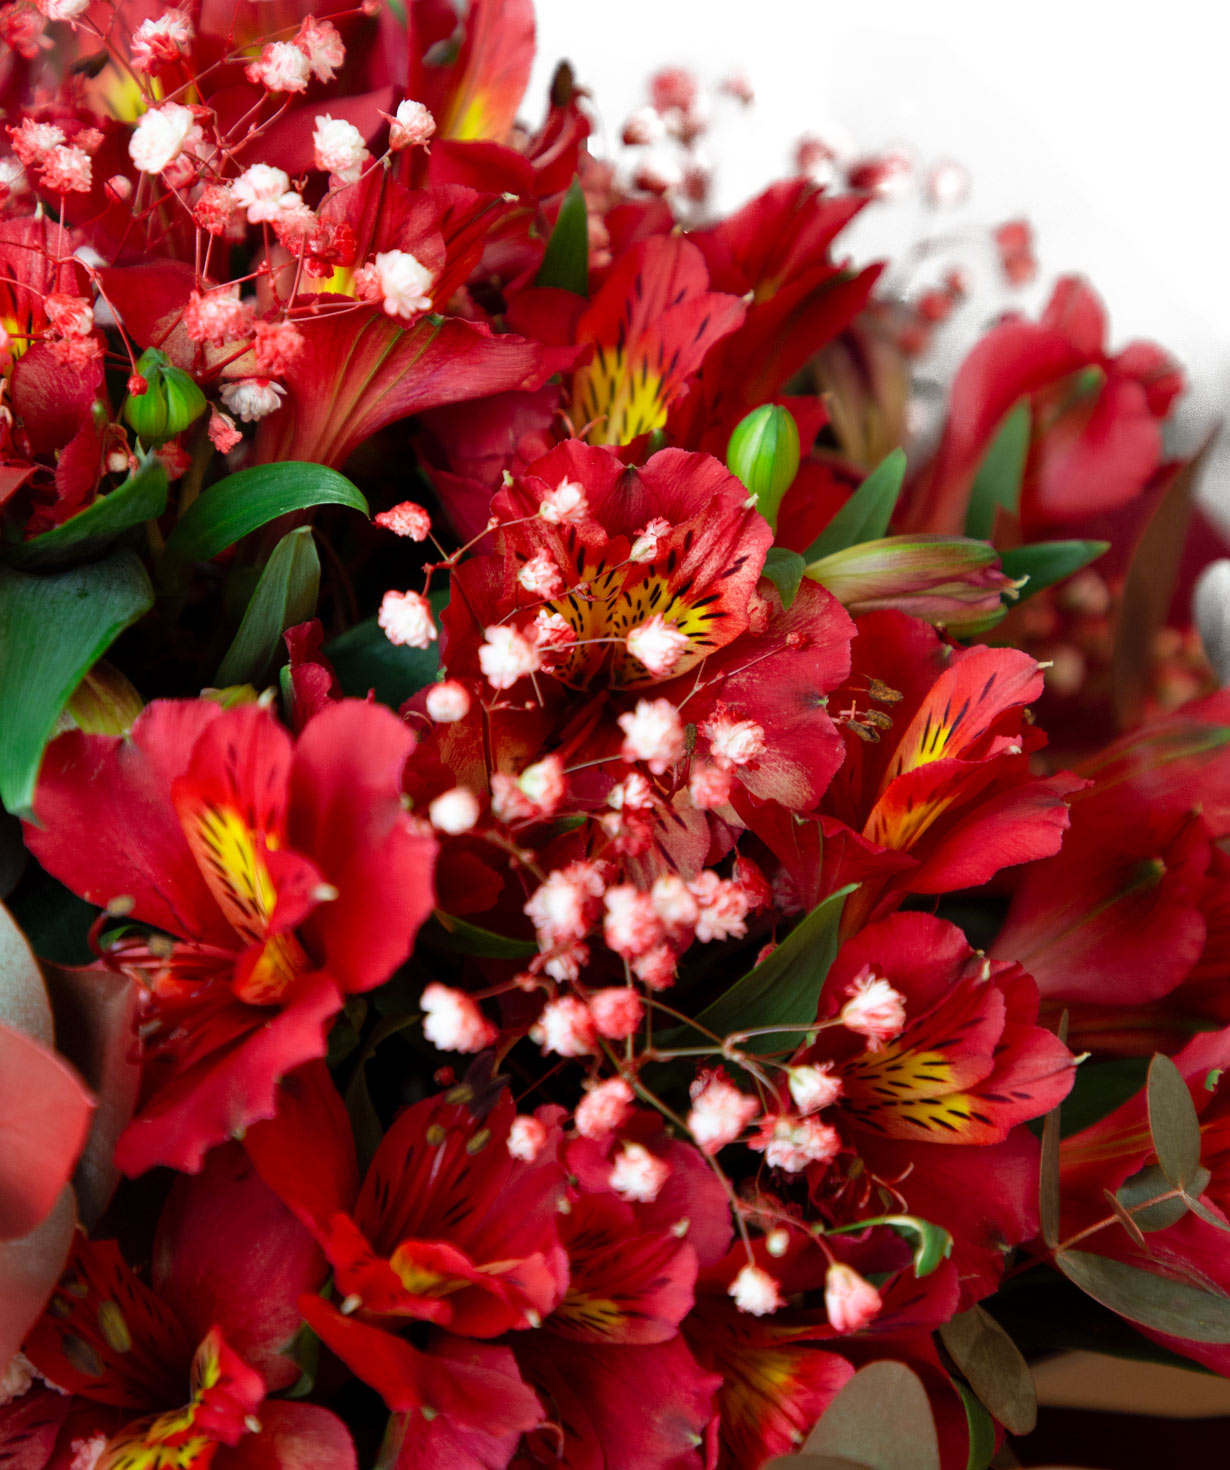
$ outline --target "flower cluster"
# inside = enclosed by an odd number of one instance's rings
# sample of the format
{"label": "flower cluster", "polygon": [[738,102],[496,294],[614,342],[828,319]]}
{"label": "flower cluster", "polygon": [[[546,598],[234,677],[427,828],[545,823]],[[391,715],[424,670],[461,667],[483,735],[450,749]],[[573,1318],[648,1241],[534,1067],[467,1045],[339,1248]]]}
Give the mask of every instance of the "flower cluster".
{"label": "flower cluster", "polygon": [[[9,117],[0,163],[0,622],[32,652],[0,664],[0,707],[23,710],[0,758],[0,796],[18,823],[0,829],[0,954],[15,956],[0,1001],[0,1439],[30,1469],[608,1465],[613,1470],[750,1470],[799,1447],[853,1377],[887,1362],[916,1382],[943,1470],[963,1470],[1024,1417],[985,1392],[954,1328],[1011,1275],[1060,1273],[1169,1349],[1230,1374],[1222,1069],[1230,1066],[1230,710],[1188,622],[1162,613],[1187,575],[1176,512],[1195,467],[1164,460],[1161,436],[1182,376],[1150,343],[1110,351],[1101,305],[1083,282],[1062,280],[1038,322],[1011,314],[977,337],[953,380],[943,431],[917,438],[908,419],[912,360],[961,319],[962,275],[899,291],[839,253],[842,229],[914,176],[905,154],[845,158],[806,139],[795,172],[725,219],[710,216],[700,146],[711,107],[752,101],[737,78],[710,99],[684,71],[658,72],[615,160],[592,154],[587,95],[561,67],[540,128],[516,121],[534,50],[530,0],[309,11],[305,0],[225,9],[16,0],[0,8]],[[986,234],[1011,283],[1035,270],[1025,225]],[[936,208],[965,187],[951,163],[925,174]],[[1211,650],[1223,657],[1225,612],[1205,579]],[[1174,555],[1134,554],[1145,525]]]}

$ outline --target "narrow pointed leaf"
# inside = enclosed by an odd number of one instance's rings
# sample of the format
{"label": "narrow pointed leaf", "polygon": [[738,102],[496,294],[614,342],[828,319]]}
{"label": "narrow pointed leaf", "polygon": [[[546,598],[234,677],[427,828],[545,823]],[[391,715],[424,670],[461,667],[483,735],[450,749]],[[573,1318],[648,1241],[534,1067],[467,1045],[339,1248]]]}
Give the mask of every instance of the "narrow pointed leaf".
{"label": "narrow pointed leaf", "polygon": [[[814,908],[760,965],[754,967],[696,1017],[702,1026],[718,1035],[798,1022],[801,1029],[752,1037],[741,1048],[751,1053],[792,1049],[803,1043],[808,1023],[815,1018],[821,991],[838,947],[838,932],[844,901],[857,885],[847,885]],[[663,1045],[673,1044],[666,1036],[661,1038]],[[688,1028],[677,1028],[686,1035]]]}
{"label": "narrow pointed leaf", "polygon": [[870,474],[850,499],[833,517],[824,530],[804,554],[804,562],[809,563],[865,541],[880,539],[885,536],[903,484],[906,468],[906,456],[902,449],[892,451]]}
{"label": "narrow pointed leaf", "polygon": [[808,1443],[808,1448],[824,1455],[847,1459],[873,1470],[940,1470],[938,1436],[925,1389],[917,1376],[903,1363],[886,1360],[871,1363],[855,1374],[828,1407]]}
{"label": "narrow pointed leaf", "polygon": [[588,226],[586,201],[578,179],[574,179],[564,197],[535,281],[536,286],[561,288],[583,297],[588,297]]}
{"label": "narrow pointed leaf", "polygon": [[1010,514],[1017,514],[1025,465],[1028,453],[1031,421],[1028,403],[1022,402],[1009,412],[988,449],[979,468],[970,494],[964,530],[965,535],[980,540],[988,540],[993,532],[997,510],[1001,508]]}
{"label": "narrow pointed leaf", "polygon": [[4,550],[3,559],[11,565],[26,568],[53,566],[96,557],[111,549],[119,537],[134,526],[162,515],[166,505],[167,485],[165,469],[152,454],[146,457],[131,477],[114,490],[97,498],[90,506],[64,523],[28,541],[15,544]]}
{"label": "narrow pointed leaf", "polygon": [[226,477],[199,496],[187,509],[168,538],[165,555],[178,561],[205,561],[215,557],[248,534],[282,515],[326,504],[344,505],[368,515],[367,501],[349,479],[324,465],[302,462],[287,462],[254,466]]}
{"label": "narrow pointed leaf", "polygon": [[314,616],[320,581],[320,565],[310,527],[301,527],[281,538],[265,565],[233,641],[218,670],[216,684],[222,688],[247,682],[260,686],[280,650],[284,631]]}
{"label": "narrow pointed leaf", "polygon": [[437,922],[426,936],[437,948],[484,958],[515,959],[528,958],[538,953],[538,945],[532,941],[499,934],[438,910],[434,913]]}
{"label": "narrow pointed leaf", "polygon": [[1167,1056],[1156,1054],[1150,1063],[1147,1086],[1148,1113],[1150,1133],[1160,1168],[1169,1182],[1177,1188],[1189,1188],[1200,1164],[1201,1136],[1199,1120],[1187,1086],[1174,1062]]}
{"label": "narrow pointed leaf", "polygon": [[42,577],[0,568],[0,803],[17,816],[33,817],[32,802],[43,749],[64,706],[81,679],[125,627],[134,622],[153,605],[154,594],[142,563],[131,551],[121,551],[95,563]]}
{"label": "narrow pointed leaf", "polygon": [[807,564],[801,555],[786,548],[776,546],[769,548],[762,573],[771,580],[778,589],[784,609],[789,609],[796,598]]}
{"label": "narrow pointed leaf", "polygon": [[1071,540],[1036,543],[1000,552],[1003,573],[1017,581],[1024,577],[1029,578],[1018,590],[1018,600],[1023,600],[1071,575],[1094,561],[1108,549],[1110,543],[1102,541]]}
{"label": "narrow pointed leaf", "polygon": [[969,1448],[966,1470],[987,1470],[995,1456],[997,1435],[994,1420],[972,1390],[957,1380],[954,1384],[960,1394],[966,1414],[969,1437]]}
{"label": "narrow pointed leaf", "polygon": [[1133,1323],[1185,1340],[1209,1343],[1230,1343],[1230,1298],[1117,1260],[1069,1249],[1056,1254],[1055,1263],[1064,1275],[1097,1301]]}
{"label": "narrow pointed leaf", "polygon": [[992,1415],[1014,1434],[1029,1434],[1037,1423],[1037,1400],[1033,1378],[1025,1359],[1003,1328],[982,1308],[975,1306],[957,1316],[939,1329],[941,1340],[960,1372]]}

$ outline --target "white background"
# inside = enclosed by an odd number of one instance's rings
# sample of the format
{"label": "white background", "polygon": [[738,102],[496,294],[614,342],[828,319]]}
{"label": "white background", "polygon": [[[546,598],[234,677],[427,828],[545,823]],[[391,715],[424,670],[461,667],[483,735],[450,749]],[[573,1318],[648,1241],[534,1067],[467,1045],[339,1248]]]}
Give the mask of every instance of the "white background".
{"label": "white background", "polygon": [[[537,121],[555,60],[566,55],[593,96],[605,130],[594,147],[613,146],[626,113],[645,100],[645,78],[662,64],[686,64],[709,84],[740,70],[757,93],[751,110],[719,105],[708,149],[718,165],[717,205],[725,211],[788,171],[795,139],[808,132],[864,153],[907,142],[924,166],[949,157],[964,164],[973,179],[967,203],[936,218],[912,203],[870,210],[843,239],[857,260],[899,254],[903,243],[939,229],[977,229],[1027,214],[1035,228],[1043,282],[1064,271],[1088,276],[1108,305],[1113,346],[1141,336],[1158,341],[1185,364],[1191,385],[1182,407],[1176,444],[1189,449],[1230,406],[1230,11],[1211,0],[1119,0],[841,0],[537,0],[540,49],[524,113]],[[1230,509],[1230,433],[1224,433],[1203,490]],[[1025,306],[1037,306],[1042,288],[1024,294]]]}

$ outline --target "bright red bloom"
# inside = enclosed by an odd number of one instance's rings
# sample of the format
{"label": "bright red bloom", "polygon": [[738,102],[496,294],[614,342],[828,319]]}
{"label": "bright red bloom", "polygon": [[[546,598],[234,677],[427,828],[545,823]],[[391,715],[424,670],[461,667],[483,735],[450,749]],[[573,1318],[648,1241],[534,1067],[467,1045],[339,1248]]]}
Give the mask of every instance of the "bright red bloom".
{"label": "bright red bloom", "polygon": [[400,799],[401,772],[413,744],[409,732],[386,710],[347,700],[312,718],[296,743],[261,706],[224,709],[207,701],[151,704],[123,739],[70,733],[49,747],[35,804],[44,828],[27,828],[27,841],[46,868],[88,899],[164,932],[146,939],[128,932],[108,945],[105,962],[140,978],[148,992],[144,1096],[138,1115],[117,1146],[117,1161],[130,1174],[163,1162],[195,1171],[210,1147],[273,1111],[278,1077],[324,1051],[326,1026],[345,995],[380,985],[408,953],[418,927],[431,909],[434,839],[407,818]]}
{"label": "bright red bloom", "polygon": [[1013,318],[993,329],[974,347],[953,383],[948,424],[935,458],[911,493],[906,518],[910,529],[960,533],[968,496],[978,469],[1005,415],[1024,397],[1031,407],[1031,445],[1020,500],[1021,525],[1031,535],[1053,531],[1136,498],[1162,462],[1161,425],[1183,383],[1176,365],[1154,344],[1135,342],[1113,357],[1105,351],[1106,323],[1102,305],[1089,287],[1074,277],[1060,280],[1039,323]]}
{"label": "bright red bloom", "polygon": [[136,1463],[178,1455],[182,1464],[240,1470],[256,1464],[292,1470],[310,1457],[343,1469],[356,1463],[349,1435],[333,1414],[312,1405],[265,1403],[266,1392],[287,1388],[299,1375],[297,1364],[282,1354],[298,1326],[297,1295],[320,1281],[324,1264],[310,1237],[266,1188],[237,1149],[217,1150],[199,1179],[178,1181],[160,1221],[150,1286],[127,1266],[115,1242],[78,1239],[67,1272],[24,1347],[39,1372],[84,1401],[142,1413],[140,1418],[100,1413],[95,1422],[109,1440],[104,1455],[131,1455]]}
{"label": "bright red bloom", "polygon": [[823,807],[868,843],[913,859],[916,865],[895,876],[866,882],[848,905],[843,922],[846,932],[901,892],[940,893],[984,883],[1000,869],[1056,852],[1069,821],[1065,798],[1082,783],[1066,773],[1039,780],[1029,773],[1029,755],[1045,738],[1027,719],[1027,706],[1040,695],[1044,676],[1035,661],[1017,650],[976,647],[954,650],[926,625],[897,613],[876,613],[860,619],[851,678],[830,703],[864,738],[847,735],[847,760],[830,787]]}

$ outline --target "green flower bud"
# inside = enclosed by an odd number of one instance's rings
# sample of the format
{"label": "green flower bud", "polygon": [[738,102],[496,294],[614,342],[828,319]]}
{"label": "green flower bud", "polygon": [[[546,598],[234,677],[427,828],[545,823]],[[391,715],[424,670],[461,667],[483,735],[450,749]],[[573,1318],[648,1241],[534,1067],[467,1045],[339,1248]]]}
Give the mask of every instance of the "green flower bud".
{"label": "green flower bud", "polygon": [[908,613],[963,638],[986,631],[1002,618],[1007,608],[1003,598],[1015,599],[1020,585],[1003,573],[997,552],[987,543],[967,538],[920,534],[890,537],[861,543],[808,564],[804,575],[826,587],[854,615],[888,608]]}
{"label": "green flower bud", "polygon": [[766,404],[752,411],[736,427],[727,446],[727,467],[747,488],[761,514],[774,529],[782,499],[794,480],[800,463],[800,443],[797,425],[790,411],[778,405]]}
{"label": "green flower bud", "polygon": [[155,448],[183,431],[205,411],[207,405],[204,394],[190,375],[170,364],[163,353],[152,348],[144,352],[137,365],[137,374],[146,380],[146,391],[138,395],[130,394],[123,404],[123,417],[145,444]]}
{"label": "green flower bud", "polygon": [[142,696],[119,669],[104,661],[99,661],[86,674],[69,699],[57,722],[56,733],[76,729],[92,734],[125,735],[143,708]]}

